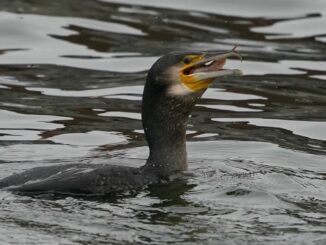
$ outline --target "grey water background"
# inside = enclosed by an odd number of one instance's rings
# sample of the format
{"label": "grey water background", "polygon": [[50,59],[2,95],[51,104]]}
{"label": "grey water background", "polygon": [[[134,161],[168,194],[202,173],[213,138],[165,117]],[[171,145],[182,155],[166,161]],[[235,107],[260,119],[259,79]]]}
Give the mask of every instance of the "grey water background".
{"label": "grey water background", "polygon": [[140,121],[141,94],[147,69],[159,56],[173,50],[213,49],[228,50],[237,45],[245,60],[229,60],[226,67],[243,69],[245,76],[219,80],[208,90],[194,111],[188,125],[188,157],[190,177],[184,182],[148,189],[113,200],[88,200],[69,197],[56,199],[21,196],[0,190],[0,244],[317,244],[326,245],[326,0],[229,1],[161,0],[156,1],[134,0],[59,0],[53,1],[31,0],[0,0],[0,178],[38,166],[75,163],[103,163],[139,166],[144,163],[148,153]]}

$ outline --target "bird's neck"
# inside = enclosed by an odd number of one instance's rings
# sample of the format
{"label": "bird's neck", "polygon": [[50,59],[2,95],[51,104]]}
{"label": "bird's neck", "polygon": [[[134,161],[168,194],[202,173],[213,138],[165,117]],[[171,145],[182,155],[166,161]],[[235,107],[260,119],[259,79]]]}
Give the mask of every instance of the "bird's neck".
{"label": "bird's neck", "polygon": [[156,121],[157,125],[149,127],[144,123],[146,135],[150,151],[149,156],[144,169],[154,172],[158,175],[165,177],[169,176],[177,172],[187,170],[186,136],[186,121],[179,123],[179,125],[171,129],[172,122],[168,120],[163,119],[160,121]]}
{"label": "bird's neck", "polygon": [[164,94],[156,89],[153,89],[149,86],[145,86],[142,108],[142,115],[143,125],[150,152],[148,160],[143,169],[153,172],[162,177],[167,177],[172,175],[177,172],[183,171],[187,169],[186,138],[186,127],[189,116],[195,102],[191,97],[187,101],[183,98],[173,98],[165,96]]}

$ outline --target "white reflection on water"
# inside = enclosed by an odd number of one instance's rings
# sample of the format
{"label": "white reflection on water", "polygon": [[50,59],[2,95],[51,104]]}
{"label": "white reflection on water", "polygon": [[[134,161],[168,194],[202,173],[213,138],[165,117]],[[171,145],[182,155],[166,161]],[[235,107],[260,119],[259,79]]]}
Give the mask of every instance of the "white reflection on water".
{"label": "white reflection on water", "polygon": [[140,5],[183,10],[189,10],[233,16],[237,16],[255,18],[253,17],[274,18],[289,18],[296,17],[312,13],[318,13],[326,10],[326,2],[323,0],[315,0],[311,1],[301,0],[276,0],[272,1],[250,0],[245,1],[239,0],[232,1],[226,0],[219,0],[218,2],[213,0],[204,0],[200,1],[194,0],[158,0],[154,1],[142,0],[100,0],[105,2],[133,4]]}
{"label": "white reflection on water", "polygon": [[56,88],[46,88],[32,87],[26,88],[27,90],[32,91],[36,91],[40,92],[45,95],[51,96],[72,97],[108,97],[112,95],[118,96],[126,94],[131,95],[141,95],[143,92],[143,86],[124,86],[124,87],[102,88],[98,89],[82,90],[64,90]]}
{"label": "white reflection on water", "polygon": [[[47,33],[48,34],[58,34],[65,35],[74,34],[77,32],[64,28],[72,25],[78,26],[95,30],[106,31],[116,33],[125,33],[133,35],[145,35],[142,31],[132,27],[118,23],[113,23],[95,20],[96,19],[91,19],[72,17],[59,17],[47,16],[28,14],[18,14],[6,12],[0,12],[1,30],[4,34],[9,35],[5,38],[11,37],[11,35],[15,35],[15,30],[19,30],[20,33],[25,29],[24,35],[26,39],[36,33],[40,34],[45,37]],[[11,43],[15,45],[22,42],[21,40],[10,39],[15,42]],[[28,27],[28,29],[21,28],[24,26]],[[26,46],[20,48],[27,48]],[[30,31],[34,31],[31,34]]]}
{"label": "white reflection on water", "polygon": [[256,107],[265,107],[266,105],[265,104],[255,103],[248,103],[248,105]]}
{"label": "white reflection on water", "polygon": [[247,61],[243,62],[238,60],[228,60],[227,63],[226,67],[229,69],[239,69],[243,70],[244,74],[247,75],[258,75],[277,74],[294,75],[305,74],[306,72],[293,69],[292,67],[296,68],[296,66],[293,66],[292,61],[285,61],[287,60],[282,61],[282,60],[277,63],[273,62],[251,61]]}
{"label": "white reflection on water", "polygon": [[275,119],[250,118],[214,118],[213,121],[222,122],[247,122],[250,124],[261,127],[271,127],[282,128],[293,132],[294,134],[315,139],[326,140],[326,122],[310,121],[287,120]]}
{"label": "white reflection on water", "polygon": [[110,95],[108,96],[104,96],[105,98],[116,99],[126,100],[139,101],[142,99],[141,95],[136,96],[138,95]]}
{"label": "white reflection on water", "polygon": [[[7,107],[20,108],[31,108],[35,109],[37,108],[41,108],[41,106],[29,106],[21,104],[13,103],[1,102],[0,100],[0,105]],[[1,89],[1,85],[0,87]]]}
{"label": "white reflection on water", "polygon": [[0,134],[4,134],[4,136],[0,136],[0,140],[17,141],[22,140],[27,141],[31,141],[40,139],[40,138],[39,134],[43,131],[33,130],[1,130],[0,128]]}
{"label": "white reflection on water", "polygon": [[[71,67],[83,68],[87,69],[107,71],[126,72],[132,73],[133,72],[138,72],[148,70],[151,65],[156,61],[158,57],[154,56],[146,57],[129,57],[130,53],[107,53],[108,58],[102,59],[90,59],[64,58],[60,57],[53,60],[45,60],[41,63],[47,63],[63,65]],[[40,60],[38,62],[30,60],[29,62],[40,64]],[[119,58],[114,58],[114,56],[119,56]],[[138,55],[136,52],[132,55]],[[127,55],[128,57],[122,57]],[[111,55],[113,57],[108,57]]]}
{"label": "white reflection on water", "polygon": [[[326,171],[326,165],[324,164],[326,157],[307,153],[300,152],[282,148],[277,145],[272,143],[248,141],[243,141],[224,140],[220,141],[190,142],[187,142],[187,149],[189,165],[190,169],[196,169],[201,167],[201,164],[207,165],[211,165],[215,169],[219,171],[227,170],[225,169],[233,167],[225,164],[228,159],[240,159],[249,161],[251,160],[255,162],[259,165],[260,163],[266,166],[274,166],[305,169],[313,171]],[[146,159],[149,153],[148,147],[134,147],[121,152],[125,157],[129,158]],[[236,167],[241,169],[241,165],[245,163],[238,161],[238,162],[234,164],[240,165]]]}
{"label": "white reflection on water", "polygon": [[[0,147],[0,160],[4,161],[8,161],[8,166],[3,166],[6,164],[0,164],[1,169],[0,173],[1,177],[4,177],[3,171],[6,169],[12,170],[17,168],[22,169],[31,168],[37,166],[42,166],[44,163],[44,161],[53,161],[52,165],[53,164],[57,164],[64,163],[63,159],[67,158],[71,161],[75,160],[71,160],[77,157],[84,158],[89,154],[93,147],[85,146],[79,146],[79,147],[67,145],[49,144],[11,144],[13,145],[4,146]],[[30,164],[30,161],[33,161],[34,166]],[[54,161],[56,159],[61,159],[61,161]],[[21,164],[21,162],[25,162],[28,164]]]}
{"label": "white reflection on water", "polygon": [[205,25],[197,24],[193,22],[190,22],[178,20],[170,20],[166,22],[169,23],[171,23],[186,27],[191,27],[189,28],[195,29],[195,28],[202,31],[203,30],[214,33],[217,33],[226,34],[230,32],[226,29],[214,27],[212,27]]}
{"label": "white reflection on water", "polygon": [[323,37],[318,37],[314,38],[317,40],[315,41],[319,41],[325,43],[326,43],[326,36],[321,36]]}
{"label": "white reflection on water", "polygon": [[326,63],[326,61],[319,61],[295,60],[282,60],[281,63],[288,67],[295,68],[303,69],[316,70],[325,71]]}
{"label": "white reflection on water", "polygon": [[70,145],[87,146],[92,146],[108,144],[124,144],[128,143],[128,141],[126,137],[117,132],[109,131],[111,132],[103,131],[89,131],[91,132],[83,133],[77,133],[63,134],[49,138],[51,139],[48,139],[56,143],[66,144]]}
{"label": "white reflection on water", "polygon": [[271,26],[261,27],[254,27],[250,29],[254,32],[265,33],[267,39],[291,38],[301,38],[315,36],[319,35],[326,34],[326,16],[318,16],[316,17],[306,18],[302,19],[292,20],[281,21],[276,23]]}
{"label": "white reflection on water", "polygon": [[36,115],[22,114],[14,112],[4,110],[0,110],[0,129],[35,129],[48,130],[65,127],[61,124],[55,123],[53,123],[53,121],[58,120],[72,120],[72,118],[46,115]]}
{"label": "white reflection on water", "polygon": [[118,111],[111,111],[107,112],[99,114],[99,116],[116,117],[127,118],[132,119],[141,120],[141,114],[139,113],[128,112]]}
{"label": "white reflection on water", "polygon": [[214,105],[208,104],[210,105],[203,104],[199,104],[196,106],[199,106],[211,109],[220,110],[232,111],[239,112],[260,112],[264,110],[258,109],[254,109],[241,107],[229,105]]}
{"label": "white reflection on water", "polygon": [[194,136],[194,138],[199,138],[214,137],[220,135],[216,133],[204,133],[199,135]]}
{"label": "white reflection on water", "polygon": [[326,75],[313,75],[309,77],[314,78],[322,80],[326,80]]}
{"label": "white reflection on water", "polygon": [[[77,32],[66,28],[72,25],[98,30],[99,30],[132,34],[143,34],[139,30],[120,24],[99,21],[95,20],[69,17],[55,17],[35,15],[20,14],[16,14],[4,12],[0,12],[0,31],[2,34],[0,38],[0,49],[24,49],[19,51],[5,53],[3,56],[7,65],[10,58],[12,63],[39,63],[43,61],[54,59],[64,55],[76,55],[97,56],[100,54],[110,57],[107,53],[100,53],[81,45],[74,44],[53,38],[48,35],[57,35],[66,36],[78,33]],[[20,58],[23,60],[14,60]]]}
{"label": "white reflection on water", "polygon": [[122,13],[140,14],[154,15],[158,15],[159,13],[159,12],[152,10],[148,10],[136,8],[120,7],[119,6],[118,11]]}
{"label": "white reflection on water", "polygon": [[10,76],[0,76],[0,85],[1,83],[4,87],[5,88],[9,88],[5,85],[14,85],[23,86],[27,86],[29,83],[25,81],[18,80],[14,77]]}
{"label": "white reflection on water", "polygon": [[213,88],[209,88],[204,94],[202,97],[202,98],[207,99],[230,100],[234,101],[251,100],[267,100],[267,98],[265,97],[249,94],[234,93],[230,92],[225,92],[224,89]]}
{"label": "white reflection on water", "polygon": [[[16,14],[4,12],[0,12],[0,33],[2,33],[0,40],[0,49],[21,49],[14,52],[8,52],[2,55],[2,59],[0,59],[0,64],[53,64],[92,69],[101,70],[119,71],[132,72],[146,70],[152,64],[156,57],[129,57],[137,55],[140,53],[112,53],[95,51],[83,45],[75,44],[54,38],[50,35],[67,36],[79,33],[68,29],[69,26],[74,26],[115,33],[124,33],[130,35],[145,35],[142,31],[122,24],[82,18],[68,17],[56,17],[26,14]],[[79,59],[78,56],[89,56],[98,57],[102,59]],[[128,58],[113,58],[117,56],[121,57],[128,56]],[[75,56],[75,58],[70,58],[66,56]]]}
{"label": "white reflection on water", "polygon": [[[133,130],[133,132],[141,134],[145,134],[144,130],[142,129],[135,129],[137,130]],[[197,133],[197,131],[191,130],[186,130],[186,134],[188,135]],[[216,135],[218,134],[213,134]]]}

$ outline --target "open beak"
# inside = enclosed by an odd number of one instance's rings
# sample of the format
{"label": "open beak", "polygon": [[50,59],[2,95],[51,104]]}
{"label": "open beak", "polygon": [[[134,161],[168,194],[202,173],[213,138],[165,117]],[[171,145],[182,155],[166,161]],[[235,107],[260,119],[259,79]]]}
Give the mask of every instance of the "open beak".
{"label": "open beak", "polygon": [[204,54],[204,58],[197,62],[186,67],[183,71],[184,75],[192,77],[192,80],[201,81],[214,80],[215,78],[236,75],[243,75],[242,71],[238,69],[223,69],[227,58],[232,57],[236,57],[242,60],[241,56],[238,52],[233,49],[232,51],[222,54],[214,54],[210,53]]}
{"label": "open beak", "polygon": [[225,69],[223,68],[226,62],[227,58],[232,57],[236,57],[242,60],[241,55],[235,50],[236,46],[229,52],[224,53],[210,52],[205,52],[200,55],[198,55],[194,62],[188,64],[184,64],[179,71],[179,78],[182,83],[186,88],[192,92],[202,91],[208,88],[215,79],[219,77],[224,77],[228,76],[241,75],[243,74],[241,70],[237,69]]}

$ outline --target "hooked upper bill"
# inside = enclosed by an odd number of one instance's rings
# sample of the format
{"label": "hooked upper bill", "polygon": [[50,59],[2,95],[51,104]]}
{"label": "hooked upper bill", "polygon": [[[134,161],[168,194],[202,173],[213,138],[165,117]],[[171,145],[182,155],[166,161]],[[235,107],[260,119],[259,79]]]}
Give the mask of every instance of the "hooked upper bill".
{"label": "hooked upper bill", "polygon": [[182,83],[191,91],[195,92],[200,90],[207,89],[208,87],[216,78],[221,77],[237,75],[243,75],[242,71],[238,69],[223,69],[227,58],[232,57],[236,57],[242,60],[241,55],[234,49],[229,52],[222,54],[217,54],[219,55],[209,53],[200,55],[194,55],[186,56],[184,62],[185,63],[181,68],[179,76]]}

